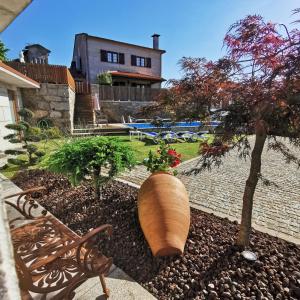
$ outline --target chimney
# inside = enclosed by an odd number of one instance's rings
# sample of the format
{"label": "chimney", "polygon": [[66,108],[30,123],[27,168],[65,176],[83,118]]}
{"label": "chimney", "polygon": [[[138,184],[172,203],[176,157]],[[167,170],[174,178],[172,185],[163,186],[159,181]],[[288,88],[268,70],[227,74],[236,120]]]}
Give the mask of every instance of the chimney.
{"label": "chimney", "polygon": [[159,49],[159,39],[160,35],[158,34],[154,34],[152,35],[153,41],[153,49]]}

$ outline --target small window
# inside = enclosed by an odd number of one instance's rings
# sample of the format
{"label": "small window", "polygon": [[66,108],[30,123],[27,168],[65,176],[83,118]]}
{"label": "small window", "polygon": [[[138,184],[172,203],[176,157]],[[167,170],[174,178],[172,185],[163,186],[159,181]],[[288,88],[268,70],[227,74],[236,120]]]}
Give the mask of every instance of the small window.
{"label": "small window", "polygon": [[125,60],[124,53],[119,53],[110,51],[102,50],[101,51],[101,61],[105,62],[114,63],[125,64]]}
{"label": "small window", "polygon": [[144,67],[151,68],[151,58],[141,57],[132,55],[132,64],[133,66]]}
{"label": "small window", "polygon": [[136,66],[140,66],[141,62],[141,58],[140,57],[136,57]]}
{"label": "small window", "polygon": [[113,56],[112,52],[107,52],[107,62],[113,62]]}
{"label": "small window", "polygon": [[114,63],[118,63],[118,53],[112,53],[112,62]]}

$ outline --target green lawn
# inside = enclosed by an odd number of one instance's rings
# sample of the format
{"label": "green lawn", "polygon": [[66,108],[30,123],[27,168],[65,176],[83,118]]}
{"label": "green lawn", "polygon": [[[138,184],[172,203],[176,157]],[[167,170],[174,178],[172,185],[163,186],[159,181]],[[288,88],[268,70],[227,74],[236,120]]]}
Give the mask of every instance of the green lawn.
{"label": "green lawn", "polygon": [[[127,136],[120,136],[119,138],[126,144],[132,147],[134,150],[136,154],[136,159],[140,162],[142,162],[145,157],[147,157],[150,150],[155,151],[158,149],[158,145],[147,145],[142,141],[137,140],[139,139],[134,138],[130,141],[129,137]],[[194,143],[188,143],[184,142],[186,143],[179,143],[171,144],[176,150],[177,152],[182,154],[182,159],[185,161],[197,156],[198,146],[199,148],[199,144],[198,142]]]}
{"label": "green lawn", "polygon": [[[135,152],[137,161],[141,163],[148,154],[150,150],[155,151],[159,147],[156,145],[145,145],[145,142],[140,141],[136,138],[132,138],[130,142],[129,136],[118,136],[119,139],[126,144],[132,147]],[[184,142],[186,143],[180,143],[172,144],[172,147],[174,147],[178,153],[181,153],[183,162],[184,161],[188,160],[197,156],[199,144],[198,142],[194,143],[190,143]],[[61,144],[68,141],[70,139],[66,138],[67,139],[62,139],[50,140],[46,142],[44,141],[38,142],[37,144],[40,150],[46,152],[46,156],[50,155],[50,153],[57,149]],[[2,171],[2,174],[10,179],[18,170],[18,166],[9,166],[8,168]],[[35,168],[40,165],[36,165]]]}

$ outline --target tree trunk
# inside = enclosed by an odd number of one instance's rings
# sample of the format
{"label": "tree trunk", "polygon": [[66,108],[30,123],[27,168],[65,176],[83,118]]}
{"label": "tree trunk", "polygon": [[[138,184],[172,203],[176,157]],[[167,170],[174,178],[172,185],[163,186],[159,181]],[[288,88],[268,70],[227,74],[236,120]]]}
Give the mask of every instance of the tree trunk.
{"label": "tree trunk", "polygon": [[254,194],[261,171],[261,157],[267,135],[264,121],[261,120],[256,123],[255,130],[255,144],[251,156],[251,160],[250,173],[245,186],[243,198],[243,202],[241,222],[239,233],[237,241],[237,245],[244,247],[247,247],[249,244],[249,240],[251,229],[252,212],[253,204],[253,198]]}
{"label": "tree trunk", "polygon": [[94,175],[93,173],[94,181],[95,195],[95,199],[96,201],[100,199],[101,197],[101,191],[100,178],[101,168],[99,167],[94,167]]}

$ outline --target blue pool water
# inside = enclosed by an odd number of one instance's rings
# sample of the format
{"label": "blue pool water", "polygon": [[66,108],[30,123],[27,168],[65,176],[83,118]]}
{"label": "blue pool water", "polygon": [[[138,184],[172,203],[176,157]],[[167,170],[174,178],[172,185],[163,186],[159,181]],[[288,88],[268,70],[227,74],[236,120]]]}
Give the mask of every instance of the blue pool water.
{"label": "blue pool water", "polygon": [[[160,127],[159,128],[163,128],[180,127],[197,127],[201,125],[201,123],[199,122],[177,122],[175,123],[164,123],[164,126]],[[129,127],[139,129],[146,129],[157,128],[159,127],[157,127],[150,123],[127,123],[126,125]]]}
{"label": "blue pool water", "polygon": [[[194,121],[192,122],[183,122],[169,123],[165,123],[163,127],[158,127],[160,128],[164,128],[181,127],[199,127],[201,124],[202,123],[198,121]],[[126,123],[127,126],[132,128],[139,129],[144,129],[159,128],[157,127],[150,123]],[[220,122],[215,121],[210,123],[211,126],[215,126],[219,125]]]}

